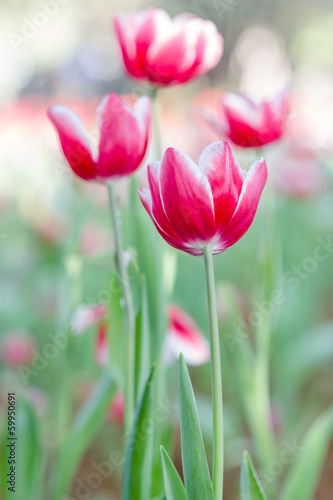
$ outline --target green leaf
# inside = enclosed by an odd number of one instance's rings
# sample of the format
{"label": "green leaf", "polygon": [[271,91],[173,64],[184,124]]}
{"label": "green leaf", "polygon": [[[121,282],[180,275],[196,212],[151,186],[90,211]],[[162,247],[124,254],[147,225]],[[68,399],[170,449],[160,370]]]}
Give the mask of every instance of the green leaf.
{"label": "green leaf", "polygon": [[67,436],[66,435],[60,449],[58,471],[58,497],[66,493],[73,477],[87,449],[90,445],[100,429],[105,418],[106,412],[116,388],[113,377],[108,372],[104,372],[91,395],[82,407],[75,418]]}
{"label": "green leaf", "polygon": [[141,277],[141,302],[139,311],[136,320],[136,351],[135,372],[135,376],[136,388],[135,386],[136,401],[138,401],[144,389],[145,384],[150,372],[151,368],[150,348],[149,321],[146,287],[145,278]]}
{"label": "green leaf", "polygon": [[214,493],[205,452],[201,433],[197,408],[188,370],[182,353],[179,359],[179,389],[180,411],[181,435],[182,457],[182,461],[187,497],[192,500],[214,500]]}
{"label": "green leaf", "polygon": [[163,472],[164,483],[166,495],[166,500],[187,500],[187,498],[184,486],[174,465],[168,454],[162,445],[160,448],[161,452],[161,457]]}
{"label": "green leaf", "polygon": [[121,305],[122,297],[123,297],[122,286],[117,272],[114,270],[111,276],[109,288],[110,298],[108,312],[108,348],[109,352],[110,368],[116,379],[118,387],[124,387],[124,340],[125,336],[124,327],[124,311]]}
{"label": "green leaf", "polygon": [[153,443],[153,428],[154,424],[153,415],[153,382],[154,368],[153,368],[147,381],[144,392],[140,401],[135,417],[132,430],[129,439],[126,444],[126,456],[123,485],[122,500],[146,500],[150,498],[151,492],[151,477],[152,465]]}
{"label": "green leaf", "polygon": [[290,466],[282,491],[281,500],[293,500],[297,499],[308,500],[312,499],[315,491],[323,464],[330,442],[333,429],[333,407],[330,408],[314,422],[306,434],[294,462]]}
{"label": "green leaf", "polygon": [[268,500],[264,492],[249,455],[245,450],[243,457],[242,465],[241,470],[241,498],[245,500]]}
{"label": "green leaf", "polygon": [[[41,452],[39,434],[39,423],[36,415],[32,408],[24,397],[17,397],[15,404],[16,408],[15,413],[15,436],[9,436],[6,422],[4,432],[1,441],[1,459],[0,474],[2,478],[7,480],[1,481],[1,497],[4,500],[14,498],[18,500],[36,500],[39,496],[39,485],[42,480],[41,475]],[[6,474],[10,474],[10,466],[15,467],[15,493],[7,489],[13,485],[6,482],[11,478]],[[11,459],[16,461],[9,464],[11,449],[14,454]]]}

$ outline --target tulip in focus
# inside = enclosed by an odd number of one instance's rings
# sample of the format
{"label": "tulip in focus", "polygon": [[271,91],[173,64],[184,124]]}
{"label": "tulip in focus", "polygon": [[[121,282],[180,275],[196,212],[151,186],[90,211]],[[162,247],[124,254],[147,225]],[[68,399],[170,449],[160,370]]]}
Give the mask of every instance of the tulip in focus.
{"label": "tulip in focus", "polygon": [[120,46],[125,67],[128,73],[135,78],[148,81],[155,84],[164,86],[184,83],[209,71],[217,65],[223,53],[223,38],[218,32],[214,23],[208,20],[203,20],[191,14],[183,14],[171,19],[164,10],[156,8],[147,9],[129,14],[120,13],[115,16],[114,25]]}
{"label": "tulip in focus", "polygon": [[97,115],[100,137],[98,148],[98,153],[95,158],[92,152],[87,133],[81,119],[69,107],[56,105],[48,108],[48,115],[57,130],[63,152],[71,168],[76,175],[85,180],[105,181],[114,180],[132,174],[140,165],[146,153],[150,133],[151,113],[151,100],[146,96],[138,98],[133,107],[122,101],[118,95],[111,93],[104,97],[97,109]]}
{"label": "tulip in focus", "polygon": [[74,334],[81,334],[92,326],[96,324],[104,319],[107,313],[107,306],[101,303],[91,305],[81,304],[72,315],[71,324],[71,328]]}
{"label": "tulip in focus", "polygon": [[289,107],[288,95],[287,91],[283,91],[270,101],[267,101],[257,104],[241,93],[226,93],[220,96],[217,102],[217,118],[204,113],[204,117],[220,136],[225,137],[238,146],[246,148],[259,148],[279,139],[283,133],[288,115]]}
{"label": "tulip in focus", "polygon": [[163,350],[164,359],[168,365],[173,361],[178,360],[180,353],[183,353],[186,363],[190,365],[199,365],[208,361],[210,357],[209,344],[205,336],[203,335],[198,326],[188,314],[180,308],[173,304],[169,308],[169,325]]}
{"label": "tulip in focus", "polygon": [[2,360],[5,365],[13,367],[18,367],[21,365],[29,366],[32,361],[33,356],[33,352],[36,347],[36,343],[33,335],[27,332],[15,331],[11,331],[13,332],[8,332],[1,342],[0,347],[0,355]]}
{"label": "tulip in focus", "polygon": [[241,169],[228,142],[222,141],[211,144],[202,152],[197,166],[185,153],[169,147],[160,161],[155,161],[148,166],[149,189],[140,187],[139,192],[142,202],[158,231],[168,244],[193,255],[202,255],[204,247],[210,246],[213,254],[221,253],[240,239],[250,227],[255,215],[263,188],[267,179],[267,167],[264,159],[255,162],[248,172]]}

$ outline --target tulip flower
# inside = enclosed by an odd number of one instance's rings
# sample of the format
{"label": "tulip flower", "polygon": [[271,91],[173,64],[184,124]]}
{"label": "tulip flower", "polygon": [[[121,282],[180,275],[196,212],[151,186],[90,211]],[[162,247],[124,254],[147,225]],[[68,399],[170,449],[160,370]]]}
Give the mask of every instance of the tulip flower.
{"label": "tulip flower", "polygon": [[211,144],[202,152],[197,166],[186,154],[172,148],[167,149],[160,162],[153,162],[148,167],[149,188],[139,188],[139,194],[142,202],[158,231],[168,244],[193,255],[203,255],[205,247],[210,247],[213,254],[221,253],[240,239],[249,228],[254,218],[263,188],[267,178],[267,167],[264,159],[255,162],[248,172],[242,171],[229,145],[225,140]]}
{"label": "tulip flower", "polygon": [[108,417],[109,421],[116,424],[120,426],[123,426],[124,422],[125,406],[125,400],[123,392],[119,391],[117,392],[116,392],[111,402],[111,404],[109,410]]}
{"label": "tulip flower", "polygon": [[101,322],[98,329],[97,334],[95,345],[95,357],[97,364],[101,367],[107,366],[109,356],[108,355],[108,347],[107,342],[108,336],[107,323]]}
{"label": "tulip flower", "polygon": [[81,304],[75,311],[72,316],[71,323],[71,328],[75,334],[80,334],[87,330],[91,327],[100,322],[106,317],[107,312],[107,308],[105,304],[99,303],[93,305]]}
{"label": "tulip flower", "polygon": [[18,367],[21,365],[28,366],[32,361],[33,355],[36,347],[36,343],[34,337],[31,333],[23,331],[11,331],[6,334],[2,340],[0,346],[0,357],[5,365],[13,367]]}
{"label": "tulip flower", "polygon": [[288,95],[286,91],[283,91],[272,100],[256,104],[243,94],[238,93],[225,93],[218,99],[217,104],[218,119],[211,116],[203,115],[219,135],[227,138],[236,145],[245,148],[258,148],[270,143],[280,138],[283,132],[288,114]]}
{"label": "tulip flower", "polygon": [[164,360],[169,364],[174,360],[178,360],[180,353],[183,353],[185,361],[190,365],[199,365],[208,361],[210,356],[209,348],[209,344],[206,338],[202,333],[193,319],[180,308],[173,304],[169,306],[168,318],[169,316],[169,327],[167,333],[163,351]]}
{"label": "tulip flower", "polygon": [[55,105],[48,109],[48,115],[57,130],[63,152],[71,168],[76,175],[85,180],[108,181],[132,174],[140,165],[146,153],[150,131],[151,113],[151,102],[149,98],[144,96],[137,99],[133,108],[120,99],[118,95],[111,93],[104,97],[97,109],[97,114],[100,137],[97,158],[93,155],[85,128],[80,118],[70,109],[64,106]]}
{"label": "tulip flower", "polygon": [[148,8],[148,9],[127,15],[120,13],[115,16],[114,25],[120,46],[125,67],[127,71],[132,77],[164,86],[184,83],[209,71],[216,66],[222,55],[223,49],[223,38],[218,32],[216,26],[210,20],[203,20],[190,14],[183,14],[171,19],[164,10],[156,8]]}

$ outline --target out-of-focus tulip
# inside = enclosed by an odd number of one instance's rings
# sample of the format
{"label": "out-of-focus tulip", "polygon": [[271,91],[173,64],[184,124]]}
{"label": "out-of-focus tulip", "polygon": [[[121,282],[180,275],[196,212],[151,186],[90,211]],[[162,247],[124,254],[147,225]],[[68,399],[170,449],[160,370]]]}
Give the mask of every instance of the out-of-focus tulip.
{"label": "out-of-focus tulip", "polygon": [[240,93],[226,93],[221,95],[217,102],[218,119],[205,113],[203,114],[206,119],[219,135],[227,138],[238,146],[246,148],[258,148],[277,140],[282,136],[288,115],[289,107],[288,91],[283,91],[270,101],[255,103],[246,96]]}
{"label": "out-of-focus tulip", "polygon": [[98,365],[102,367],[106,366],[108,362],[108,344],[107,346],[108,340],[107,335],[108,333],[107,328],[107,324],[102,321],[99,326],[97,331],[97,335],[95,345],[95,358]]}
{"label": "out-of-focus tulip", "polygon": [[149,81],[158,85],[168,85],[185,83],[191,79],[206,73],[216,66],[223,53],[223,38],[218,32],[215,24],[208,20],[203,20],[190,14],[183,14],[171,19],[163,9],[150,8],[127,15],[120,13],[115,16],[114,25],[122,53],[125,68],[132,77]]}
{"label": "out-of-focus tulip", "polygon": [[107,313],[107,305],[100,303],[92,305],[83,304],[79,306],[73,314],[71,321],[71,328],[74,334],[81,334],[92,326],[96,324],[104,319]]}
{"label": "out-of-focus tulip", "polygon": [[77,175],[82,179],[102,181],[112,180],[132,174],[140,165],[146,153],[150,133],[151,113],[151,100],[146,96],[141,97],[136,100],[133,108],[120,99],[118,95],[111,93],[104,97],[97,109],[98,124],[100,136],[97,159],[95,159],[92,152],[86,130],[80,118],[68,107],[56,105],[48,108],[48,115],[57,130],[64,155],[73,171]]}
{"label": "out-of-focus tulip", "polygon": [[194,255],[203,255],[203,247],[210,246],[214,254],[221,253],[240,239],[249,228],[254,218],[263,188],[267,179],[267,167],[264,159],[255,162],[247,173],[241,169],[228,143],[223,141],[211,144],[202,152],[197,166],[186,154],[172,148],[167,149],[160,162],[153,162],[148,167],[149,189],[140,187],[139,192],[142,202],[160,234],[169,245]]}
{"label": "out-of-focus tulip", "polygon": [[168,364],[175,360],[177,361],[181,352],[183,355],[188,365],[199,365],[208,361],[210,357],[209,344],[205,336],[203,335],[198,326],[190,316],[177,306],[173,304],[169,306],[168,318],[169,316],[169,325],[163,350],[163,354],[165,362]]}
{"label": "out-of-focus tulip", "polygon": [[33,352],[36,347],[36,343],[34,338],[32,334],[28,332],[20,331],[13,331],[8,333],[3,338],[0,345],[0,355],[3,362],[8,366],[17,367],[21,365],[28,365],[31,363],[33,356]]}
{"label": "out-of-focus tulip", "polygon": [[124,422],[125,402],[124,394],[122,392],[118,391],[114,396],[111,403],[108,416],[110,422],[118,424],[119,426],[123,426]]}
{"label": "out-of-focus tulip", "polygon": [[288,197],[295,198],[307,198],[317,195],[325,190],[325,179],[323,169],[317,156],[315,151],[302,145],[290,144],[285,147],[283,151],[276,151],[272,156],[272,177],[273,183],[276,189]]}

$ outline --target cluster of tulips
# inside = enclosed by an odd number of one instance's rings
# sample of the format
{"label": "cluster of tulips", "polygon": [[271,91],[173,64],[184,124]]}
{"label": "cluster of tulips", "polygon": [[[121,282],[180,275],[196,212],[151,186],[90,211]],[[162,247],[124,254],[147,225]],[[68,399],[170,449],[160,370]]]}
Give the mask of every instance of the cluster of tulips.
{"label": "cluster of tulips", "polygon": [[[262,147],[282,137],[289,110],[288,92],[284,90],[272,100],[258,104],[239,93],[223,93],[217,101],[215,117],[203,112],[203,118],[222,139],[204,149],[197,164],[183,152],[171,147],[164,152],[158,152],[159,142],[158,122],[154,109],[158,95],[166,86],[181,85],[208,72],[218,64],[223,52],[223,38],[213,23],[188,14],[179,15],[173,19],[162,9],[150,8],[140,12],[116,15],[114,25],[126,72],[135,79],[145,83],[143,87],[151,95],[128,99],[112,93],[104,97],[97,109],[97,119],[100,136],[97,151],[93,151],[85,128],[80,118],[69,108],[57,104],[48,109],[48,115],[58,134],[63,153],[73,172],[84,181],[103,183],[108,191],[115,247],[114,258],[114,274],[122,287],[118,302],[110,308],[97,304],[78,310],[72,319],[72,329],[78,333],[93,323],[99,323],[95,360],[111,375],[118,414],[124,414],[126,457],[124,466],[122,500],[223,500],[224,454],[223,407],[220,344],[213,262],[213,255],[222,253],[237,242],[249,229],[254,219],[267,179],[266,161],[261,156]],[[117,193],[117,180],[131,176],[145,163],[144,159],[150,146],[151,128],[154,128],[155,147],[151,148],[156,156],[147,168],[148,186],[137,189],[134,178],[130,178],[132,203],[135,210],[140,211],[139,198],[159,234],[170,246],[197,257],[202,257],[205,268],[210,328],[209,344],[191,318],[175,304],[168,305],[159,281],[153,281],[149,269],[160,257],[159,241],[147,231],[145,248],[137,250],[146,254],[138,263],[141,278],[139,292],[129,277],[131,264],[124,242]],[[273,459],[276,447],[271,420],[268,383],[267,350],[260,350],[254,370],[244,369],[250,427],[257,445],[260,464]],[[158,400],[165,399],[165,367],[171,357],[179,357],[179,393],[183,482],[164,445],[162,425],[152,418]],[[213,450],[211,475],[202,438],[196,402],[187,367],[209,361],[211,366]],[[276,491],[264,491],[249,455],[244,451],[241,472],[240,495],[243,500],[261,500],[275,497]],[[112,338],[108,338],[108,322],[113,322],[112,314],[118,305],[123,311],[124,326],[118,335],[124,335],[122,364],[124,385],[119,387],[113,374],[114,364]],[[252,148],[259,157],[247,171],[242,169],[233,152],[232,145],[242,148]],[[305,498],[297,494],[304,470],[300,468],[285,486],[280,500],[293,500]],[[257,339],[259,348],[268,344],[269,328],[265,324]],[[70,476],[58,486],[58,500],[68,493]],[[147,304],[147,287],[155,287],[156,300]],[[267,191],[267,211],[270,205]]]}

